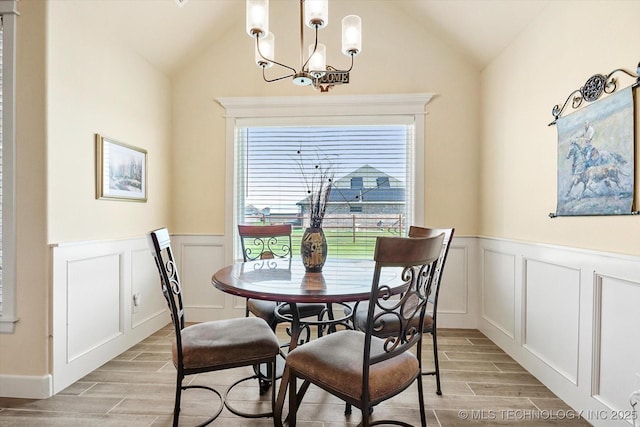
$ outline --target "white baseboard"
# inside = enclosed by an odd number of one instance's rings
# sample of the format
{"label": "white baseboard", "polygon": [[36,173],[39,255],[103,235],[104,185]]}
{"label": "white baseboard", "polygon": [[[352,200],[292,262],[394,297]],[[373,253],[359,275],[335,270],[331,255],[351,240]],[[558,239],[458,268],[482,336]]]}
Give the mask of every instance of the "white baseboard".
{"label": "white baseboard", "polygon": [[17,375],[0,375],[0,397],[26,398],[31,399],[44,399],[50,397],[53,393],[53,386],[52,375],[35,376]]}

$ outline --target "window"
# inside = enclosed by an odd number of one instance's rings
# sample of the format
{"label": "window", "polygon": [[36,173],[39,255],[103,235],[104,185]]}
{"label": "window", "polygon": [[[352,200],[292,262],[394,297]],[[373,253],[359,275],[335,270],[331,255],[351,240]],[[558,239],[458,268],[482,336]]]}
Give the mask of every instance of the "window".
{"label": "window", "polygon": [[[403,123],[406,119],[398,119],[398,124],[380,125],[312,125],[299,126],[279,125],[236,128],[236,182],[237,206],[235,219],[238,224],[257,223],[291,223],[294,227],[294,243],[299,243],[304,228],[309,227],[308,189],[319,183],[319,172],[327,173],[333,180],[323,223],[324,233],[329,241],[329,255],[371,258],[376,237],[380,235],[405,235],[407,222],[412,218],[411,199],[405,196],[412,193],[411,166],[410,159],[415,144],[412,123]],[[387,224],[387,228],[380,228],[379,223]],[[381,187],[382,182],[394,184]],[[294,245],[294,253],[299,249]]]}
{"label": "window", "polygon": [[[308,224],[305,179],[310,177],[316,164],[329,167],[335,178],[323,225],[329,244],[329,255],[371,258],[376,236],[406,234],[406,226],[422,216],[423,173],[416,159],[423,159],[423,113],[430,94],[392,96],[261,98],[226,98],[218,100],[227,110],[227,169],[233,172],[233,181],[229,180],[226,191],[233,195],[225,210],[230,219],[226,232],[230,247],[237,247],[237,223],[276,223],[289,222],[294,225],[294,253],[297,253],[295,232],[301,234]],[[231,256],[239,258],[239,251],[235,250]]]}
{"label": "window", "polygon": [[390,187],[390,183],[388,175],[384,177],[378,177],[377,180],[377,186],[379,187],[383,187],[387,188]]}
{"label": "window", "polygon": [[0,333],[11,333],[17,320],[16,311],[15,254],[14,156],[15,150],[15,43],[16,19],[17,14],[16,5],[17,1],[11,0],[0,0]]}

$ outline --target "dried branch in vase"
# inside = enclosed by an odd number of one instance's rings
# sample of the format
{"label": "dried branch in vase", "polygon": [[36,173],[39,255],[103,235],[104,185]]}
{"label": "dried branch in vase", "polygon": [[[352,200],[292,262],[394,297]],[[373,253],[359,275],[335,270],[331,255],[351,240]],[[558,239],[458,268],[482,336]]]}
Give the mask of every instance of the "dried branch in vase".
{"label": "dried branch in vase", "polygon": [[324,155],[317,150],[314,161],[312,166],[307,166],[302,148],[297,151],[297,163],[307,190],[309,210],[309,226],[313,228],[321,228],[323,222],[334,180],[334,174],[332,170],[333,165],[328,156]]}

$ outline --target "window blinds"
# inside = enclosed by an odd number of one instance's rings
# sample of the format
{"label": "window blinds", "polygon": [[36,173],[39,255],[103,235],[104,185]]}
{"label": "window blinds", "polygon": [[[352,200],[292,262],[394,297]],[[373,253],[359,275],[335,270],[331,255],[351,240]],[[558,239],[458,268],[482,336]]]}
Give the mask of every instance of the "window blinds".
{"label": "window blinds", "polygon": [[250,126],[236,127],[236,220],[238,224],[259,223],[292,223],[294,227],[294,255],[300,242],[295,233],[301,234],[304,228],[309,226],[308,203],[309,190],[317,188],[319,175],[324,172],[332,176],[332,187],[327,205],[323,228],[329,244],[329,256],[371,258],[376,237],[380,235],[405,235],[412,211],[413,174],[411,169],[414,140],[413,124],[398,124],[384,125]]}

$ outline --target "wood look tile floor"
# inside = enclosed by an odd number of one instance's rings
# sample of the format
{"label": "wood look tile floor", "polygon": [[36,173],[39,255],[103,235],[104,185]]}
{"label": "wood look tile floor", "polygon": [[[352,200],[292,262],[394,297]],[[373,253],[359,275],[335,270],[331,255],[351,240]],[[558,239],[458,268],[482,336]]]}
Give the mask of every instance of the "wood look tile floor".
{"label": "wood look tile floor", "polygon": [[[477,330],[443,329],[438,332],[443,396],[436,395],[434,376],[423,377],[428,426],[439,427],[514,425],[525,427],[559,427],[590,426],[587,421],[577,418],[567,405]],[[89,374],[55,396],[41,400],[0,398],[0,426],[171,426],[176,371],[171,362],[172,329],[169,325]],[[344,416],[344,403],[313,386],[306,395],[298,415],[298,424],[303,427],[325,427],[356,426],[360,421],[360,412],[354,408],[352,416]],[[376,407],[373,414],[374,419],[394,417],[416,426],[420,425],[417,403],[417,388],[412,386],[402,394]],[[218,402],[210,391],[192,390],[184,392],[180,426],[191,426],[203,421]],[[235,407],[246,411],[263,410],[268,406],[268,395],[259,397],[255,381],[248,381],[235,388],[230,398]],[[250,367],[188,377],[190,382],[215,386],[222,391],[235,380],[251,374]],[[273,426],[272,418],[254,419],[239,418],[225,409],[212,426]],[[426,335],[424,367],[432,366],[430,337]]]}

